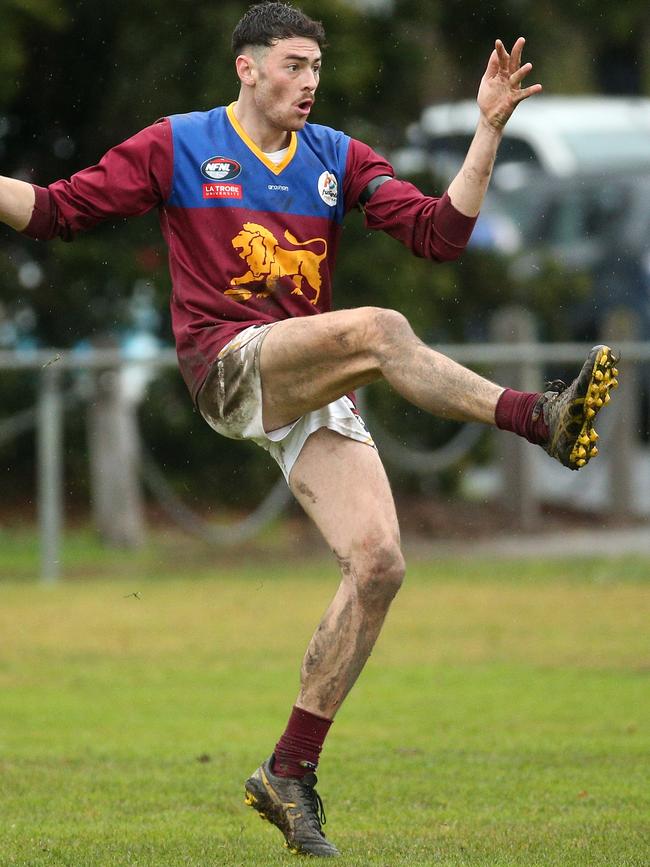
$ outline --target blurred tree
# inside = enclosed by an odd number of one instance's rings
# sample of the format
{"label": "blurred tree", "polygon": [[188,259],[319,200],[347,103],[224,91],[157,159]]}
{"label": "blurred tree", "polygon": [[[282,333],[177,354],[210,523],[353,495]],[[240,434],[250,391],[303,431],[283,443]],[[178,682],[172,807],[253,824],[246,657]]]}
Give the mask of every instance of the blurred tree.
{"label": "blurred tree", "polygon": [[50,31],[58,31],[64,28],[67,20],[67,10],[54,0],[3,0],[0,4],[0,18],[2,25],[0,32],[0,106],[4,105],[14,97],[16,88],[16,81],[30,63],[31,57],[30,33],[35,25]]}

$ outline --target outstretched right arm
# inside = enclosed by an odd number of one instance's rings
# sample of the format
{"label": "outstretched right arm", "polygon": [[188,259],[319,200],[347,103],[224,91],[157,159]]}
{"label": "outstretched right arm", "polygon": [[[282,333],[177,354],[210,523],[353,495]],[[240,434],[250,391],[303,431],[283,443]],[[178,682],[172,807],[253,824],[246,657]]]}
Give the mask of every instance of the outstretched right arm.
{"label": "outstretched right arm", "polygon": [[17,231],[23,231],[28,225],[31,219],[35,202],[35,194],[34,187],[29,183],[16,179],[0,176],[0,221],[5,223]]}
{"label": "outstretched right arm", "polygon": [[143,214],[164,202],[170,194],[173,168],[173,154],[169,122],[164,120],[146,128],[107,152],[97,165],[79,171],[68,180],[58,180],[46,187],[34,185],[10,178],[0,178],[0,220],[28,236],[40,240],[48,240],[58,237],[68,241],[73,239],[77,233],[91,228],[106,219],[125,218]]}

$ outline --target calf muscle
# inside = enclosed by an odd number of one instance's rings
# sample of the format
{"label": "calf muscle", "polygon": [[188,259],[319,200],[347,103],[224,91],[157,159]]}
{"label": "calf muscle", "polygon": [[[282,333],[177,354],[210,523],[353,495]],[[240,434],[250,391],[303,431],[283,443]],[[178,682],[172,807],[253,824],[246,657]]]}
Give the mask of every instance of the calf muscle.
{"label": "calf muscle", "polygon": [[310,642],[301,668],[301,689],[296,703],[299,707],[329,719],[333,718],[364,666],[372,650],[392,601],[400,586],[404,572],[404,562],[400,551],[397,518],[389,484],[377,453],[373,448],[343,437],[327,429],[320,429],[308,439],[290,477],[290,483],[295,496],[319,529],[337,559],[341,572],[341,583]]}

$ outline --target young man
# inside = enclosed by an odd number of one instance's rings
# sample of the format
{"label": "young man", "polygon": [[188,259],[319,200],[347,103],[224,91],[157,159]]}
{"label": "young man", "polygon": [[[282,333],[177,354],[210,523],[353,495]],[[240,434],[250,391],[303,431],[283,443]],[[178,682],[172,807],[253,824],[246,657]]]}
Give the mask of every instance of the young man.
{"label": "young man", "polygon": [[369,228],[386,230],[418,255],[441,261],[455,259],[464,249],[481,206],[505,123],[519,102],[542,90],[540,85],[521,88],[532,64],[520,65],[524,39],[517,39],[510,55],[498,39],[478,91],[479,124],[462,169],[441,198],[425,197],[410,184],[394,179],[391,166],[367,146],[329,128],[308,123],[319,83],[324,33],[321,25],[283,2],[264,2],[251,7],[236,27],[232,38],[241,92],[230,106],[165,118],[108,152],[98,165],[44,188],[5,178],[0,179],[0,219],[33,238],[70,238],[108,217],[139,215],[157,206],[169,250],[173,287],[171,305],[180,369],[206,422],[227,437],[255,440],[276,458],[297,500],[316,523],[340,564],[341,582],[310,643],[302,665],[300,691],[287,726],[270,757],[246,780],[246,801],[281,830],[291,851],[325,857],[339,854],[321,831],[322,808],[314,774],[327,729],[367,660],[404,573],[395,508],[385,472],[369,434],[348,395],[367,383],[384,378],[405,398],[436,416],[495,425],[523,436],[572,469],[578,469],[596,454],[593,419],[616,383],[615,357],[607,346],[595,347],[569,389],[558,383],[544,395],[518,393],[493,384],[422,344],[399,312],[371,307],[331,312],[331,283],[342,218],[348,210],[360,205]]}

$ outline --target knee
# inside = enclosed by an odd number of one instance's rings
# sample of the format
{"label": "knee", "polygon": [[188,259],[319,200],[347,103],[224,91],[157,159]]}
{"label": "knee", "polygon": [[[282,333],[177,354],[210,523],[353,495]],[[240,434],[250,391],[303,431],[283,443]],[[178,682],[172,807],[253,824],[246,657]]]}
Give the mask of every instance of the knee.
{"label": "knee", "polygon": [[377,357],[380,362],[391,356],[391,352],[415,337],[414,333],[406,317],[396,310],[380,308],[369,308],[369,316],[371,320],[372,338],[371,344]]}
{"label": "knee", "polygon": [[363,555],[356,559],[354,571],[357,592],[360,602],[367,608],[377,607],[383,609],[388,607],[402,585],[405,573],[405,563],[399,547],[396,543],[382,543],[365,549]]}
{"label": "knee", "polygon": [[405,340],[414,339],[415,336],[407,320],[402,314],[395,310],[373,307],[363,307],[350,311],[341,311],[345,316],[330,320],[336,324],[331,335],[332,341],[330,353],[334,358],[342,351],[348,354],[353,351],[371,355],[379,364],[391,354],[391,349],[403,345]]}

